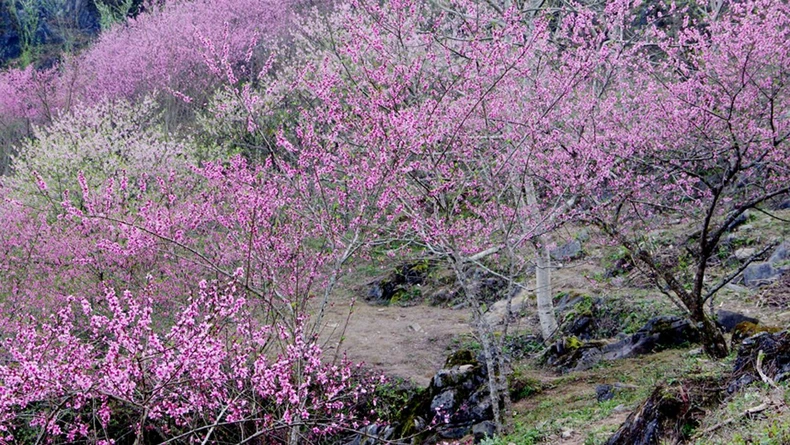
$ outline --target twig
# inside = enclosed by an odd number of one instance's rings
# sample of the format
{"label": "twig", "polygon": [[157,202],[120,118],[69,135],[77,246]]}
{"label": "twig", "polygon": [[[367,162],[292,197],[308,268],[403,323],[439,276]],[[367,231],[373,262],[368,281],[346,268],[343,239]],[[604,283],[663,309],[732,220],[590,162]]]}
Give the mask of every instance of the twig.
{"label": "twig", "polygon": [[777,390],[781,390],[777,385],[774,380],[767,376],[762,369],[762,364],[764,357],[764,353],[761,349],[758,353],[757,362],[756,360],[755,368],[763,382],[767,384]]}
{"label": "twig", "polygon": [[695,435],[694,438],[698,438],[705,435],[709,434],[723,427],[732,423],[738,419],[756,414],[766,410],[770,407],[770,403],[765,402],[753,407],[747,409],[741,413],[736,417],[731,417],[710,427]]}
{"label": "twig", "polygon": [[785,219],[777,216],[763,209],[754,206],[754,210],[758,211],[772,218],[786,223],[790,223],[790,220]]}

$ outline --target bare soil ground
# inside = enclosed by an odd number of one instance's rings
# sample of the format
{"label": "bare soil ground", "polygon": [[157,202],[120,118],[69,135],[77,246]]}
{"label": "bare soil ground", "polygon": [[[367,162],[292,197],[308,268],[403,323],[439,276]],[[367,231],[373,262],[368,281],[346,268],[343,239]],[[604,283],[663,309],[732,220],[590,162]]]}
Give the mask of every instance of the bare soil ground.
{"label": "bare soil ground", "polygon": [[[330,309],[324,319],[325,323],[322,337],[327,354],[344,353],[355,363],[361,362],[375,370],[411,381],[421,386],[427,386],[432,376],[442,367],[450,345],[455,336],[471,333],[468,311],[422,305],[409,307],[393,306],[373,306],[357,301],[350,319],[348,316],[350,299],[340,302]],[[342,331],[348,318],[348,326]]]}

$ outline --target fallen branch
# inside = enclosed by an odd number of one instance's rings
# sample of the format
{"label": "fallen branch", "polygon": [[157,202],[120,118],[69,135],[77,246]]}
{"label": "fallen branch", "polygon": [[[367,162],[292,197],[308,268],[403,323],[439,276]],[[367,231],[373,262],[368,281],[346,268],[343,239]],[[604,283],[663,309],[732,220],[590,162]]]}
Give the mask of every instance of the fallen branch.
{"label": "fallen branch", "polygon": [[765,401],[759,405],[747,409],[741,413],[736,417],[731,417],[710,427],[695,435],[694,440],[700,437],[714,432],[719,429],[736,421],[736,420],[756,414],[766,410],[771,406],[771,401]]}

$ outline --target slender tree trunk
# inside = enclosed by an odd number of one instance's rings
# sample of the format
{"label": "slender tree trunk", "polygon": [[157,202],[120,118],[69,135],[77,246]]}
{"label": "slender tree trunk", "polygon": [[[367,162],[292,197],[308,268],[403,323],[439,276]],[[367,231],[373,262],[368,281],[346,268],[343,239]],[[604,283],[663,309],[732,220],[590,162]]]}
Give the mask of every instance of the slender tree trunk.
{"label": "slender tree trunk", "polygon": [[535,244],[536,252],[536,295],[538,316],[542,335],[545,341],[553,336],[558,328],[553,304],[551,286],[551,264],[550,255],[547,243],[543,242],[545,237],[540,236]]}
{"label": "slender tree trunk", "polygon": [[[507,369],[499,365],[504,361],[502,357],[503,351],[499,348],[491,327],[484,317],[482,308],[478,299],[477,284],[472,282],[462,265],[454,263],[453,268],[457,278],[461,285],[467,301],[472,309],[474,324],[481,343],[488,373],[488,384],[494,420],[497,429],[497,433],[502,434],[509,432],[510,428],[509,420],[510,416],[508,400],[509,396],[507,384]],[[503,405],[504,409],[499,405]]]}
{"label": "slender tree trunk", "polygon": [[[535,239],[536,259],[536,293],[538,316],[542,335],[544,340],[548,340],[557,330],[557,323],[552,299],[551,280],[551,265],[547,239],[546,235],[540,235]],[[538,209],[537,196],[533,180],[527,177],[524,184],[526,203],[532,209]]]}

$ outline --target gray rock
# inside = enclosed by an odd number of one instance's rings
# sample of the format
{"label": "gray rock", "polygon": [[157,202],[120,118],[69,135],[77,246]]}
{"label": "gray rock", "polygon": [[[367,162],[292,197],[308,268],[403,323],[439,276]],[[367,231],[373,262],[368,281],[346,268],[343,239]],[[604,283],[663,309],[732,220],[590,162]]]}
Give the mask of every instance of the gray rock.
{"label": "gray rock", "polygon": [[462,365],[464,366],[454,367],[450,369],[442,369],[435,374],[431,383],[434,388],[441,389],[446,387],[458,385],[467,380],[471,380],[473,368],[473,365]]}
{"label": "gray rock", "polygon": [[450,424],[452,425],[444,425],[437,427],[438,436],[444,439],[448,439],[455,440],[460,439],[467,435],[470,431],[470,427],[465,425],[458,426]]}
{"label": "gray rock", "polygon": [[740,261],[744,261],[752,256],[756,253],[756,249],[752,248],[741,248],[736,250],[735,249],[734,256]]}
{"label": "gray rock", "polygon": [[473,404],[469,410],[469,415],[471,418],[476,420],[489,419],[493,419],[493,411],[490,397],[486,389],[485,391],[479,391],[470,398],[470,402]]}
{"label": "gray rock", "polygon": [[548,364],[557,368],[563,373],[584,371],[591,368],[603,359],[602,351],[605,346],[605,342],[599,341],[592,341],[583,343],[578,345],[578,339],[571,341],[567,338],[563,338],[551,346],[549,357],[547,361]]}
{"label": "gray rock", "polygon": [[442,413],[454,410],[455,404],[455,399],[456,397],[455,390],[449,389],[441,393],[434,397],[431,402],[430,408],[432,412],[442,411]]}
{"label": "gray rock", "polygon": [[551,257],[558,261],[566,261],[574,259],[580,258],[582,254],[582,246],[580,240],[573,240],[558,248],[550,251]]}
{"label": "gray rock", "polygon": [[423,260],[412,263],[403,264],[398,266],[388,274],[377,278],[367,283],[367,288],[363,296],[368,303],[375,305],[384,305],[389,304],[396,295],[405,293],[409,294],[414,286],[419,286],[427,279],[429,270],[433,267],[432,263]]}
{"label": "gray rock", "polygon": [[[461,350],[453,353],[446,359],[444,368],[435,374],[426,390],[416,394],[400,409],[401,413],[393,422],[394,431],[390,440],[404,438],[412,438],[417,443],[437,443],[445,439],[457,439],[469,434],[473,425],[493,419],[492,403],[487,385],[487,368],[470,350]],[[427,430],[427,425],[435,425]]]}
{"label": "gray rock", "polygon": [[743,286],[735,284],[731,282],[726,284],[725,287],[726,288],[732,291],[739,293],[748,293],[749,289]]}
{"label": "gray rock", "polygon": [[768,262],[751,263],[743,272],[743,284],[749,287],[757,287],[772,282],[780,273]]}
{"label": "gray rock", "polygon": [[557,368],[562,372],[569,372],[582,371],[590,368],[602,360],[608,361],[622,359],[655,352],[665,349],[699,342],[700,338],[698,331],[690,321],[677,316],[659,316],[651,319],[636,333],[613,343],[608,343],[604,341],[591,341],[579,343],[578,338],[574,341],[564,338],[552,345],[547,360],[548,364]]}
{"label": "gray rock", "polygon": [[512,298],[511,301],[510,314],[507,313],[507,299],[498,301],[490,306],[489,310],[484,316],[487,322],[491,325],[497,325],[504,324],[506,319],[511,321],[524,311],[524,308],[528,306],[529,302],[529,294],[525,291],[521,291],[519,294]]}
{"label": "gray rock", "polygon": [[790,378],[790,331],[783,331],[774,333],[763,332],[746,339],[741,343],[733,369],[733,375],[741,377],[732,381],[728,387],[728,392],[732,393],[755,381],[762,380],[756,367],[758,355],[763,354],[762,370],[767,376],[777,383]]}
{"label": "gray rock", "polygon": [[659,316],[650,320],[638,331],[627,339],[603,347],[603,360],[612,360],[637,356],[680,345],[699,342],[699,333],[690,321],[677,316]]}
{"label": "gray rock", "polygon": [[726,332],[732,332],[735,327],[742,322],[750,322],[755,324],[760,323],[758,319],[744,315],[744,314],[723,309],[721,309],[716,312],[717,320],[717,324]]}
{"label": "gray rock", "polygon": [[610,400],[614,398],[615,394],[613,386],[608,384],[598,384],[595,389],[596,393],[596,397],[598,402],[602,402]]}
{"label": "gray rock", "polygon": [[346,443],[345,445],[377,445],[381,443],[386,443],[391,436],[394,430],[390,425],[385,427],[375,423],[361,428],[351,441]]}
{"label": "gray rock", "polygon": [[776,210],[783,210],[790,209],[790,199],[785,200],[777,204],[774,208]]}
{"label": "gray rock", "polygon": [[790,242],[786,241],[777,247],[769,258],[768,263],[775,268],[778,268],[785,265],[784,263],[790,261]]}
{"label": "gray rock", "polygon": [[486,438],[494,437],[496,433],[496,426],[494,422],[490,421],[484,421],[476,424],[472,427],[472,434],[474,435],[474,439],[475,443],[479,443]]}

